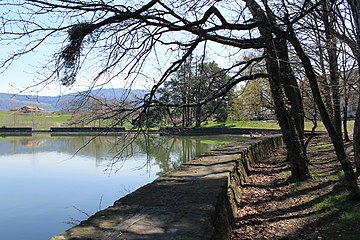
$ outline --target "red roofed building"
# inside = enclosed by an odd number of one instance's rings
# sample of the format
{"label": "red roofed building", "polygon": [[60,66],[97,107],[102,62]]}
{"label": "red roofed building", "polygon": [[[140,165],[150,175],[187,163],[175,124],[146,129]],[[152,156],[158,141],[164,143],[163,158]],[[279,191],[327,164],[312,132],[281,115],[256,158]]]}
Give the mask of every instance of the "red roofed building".
{"label": "red roofed building", "polygon": [[24,113],[31,113],[40,112],[44,111],[44,109],[38,106],[22,106],[24,107],[13,109],[10,110],[13,111],[18,111]]}

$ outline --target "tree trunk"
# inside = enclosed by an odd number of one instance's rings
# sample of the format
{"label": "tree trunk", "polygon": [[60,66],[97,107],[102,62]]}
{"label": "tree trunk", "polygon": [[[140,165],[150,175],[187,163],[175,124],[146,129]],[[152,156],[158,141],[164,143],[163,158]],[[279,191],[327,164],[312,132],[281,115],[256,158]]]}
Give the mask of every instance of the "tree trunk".
{"label": "tree trunk", "polygon": [[280,79],[285,92],[285,94],[289,101],[291,114],[293,117],[296,130],[302,149],[306,155],[306,148],[304,142],[304,111],[301,93],[297,82],[290,64],[287,42],[283,39],[280,39],[274,42],[277,43],[277,55],[280,59],[280,75],[281,73]]}
{"label": "tree trunk", "polygon": [[343,127],[344,141],[349,142],[347,141],[351,141],[350,140],[347,129],[347,108],[348,104],[346,98],[345,100],[345,104],[343,108]]}
{"label": "tree trunk", "polygon": [[326,40],[326,45],[328,56],[329,69],[331,92],[333,113],[332,120],[335,128],[339,135],[342,135],[341,126],[341,119],[340,96],[340,91],[339,80],[337,55],[336,42],[336,38],[334,33],[334,29],[335,15],[330,11],[331,7],[329,2],[325,0],[323,3],[323,13],[322,18],[324,23]]}
{"label": "tree trunk", "polygon": [[[186,112],[186,107],[182,108],[182,127],[186,127],[186,115],[187,117]],[[182,103],[185,104],[186,104],[186,99],[184,96],[182,99]]]}
{"label": "tree trunk", "polygon": [[201,105],[197,106],[196,105],[195,114],[195,123],[196,127],[200,127],[201,125]]}
{"label": "tree trunk", "polygon": [[[269,56],[266,58],[267,70],[270,76],[269,81],[272,94],[275,106],[275,111],[287,149],[287,154],[291,169],[291,180],[296,181],[302,181],[307,180],[310,176],[303,137],[303,121],[301,117],[302,102],[299,102],[297,90],[292,90],[290,89],[294,83],[294,77],[288,60],[286,40],[278,39],[274,39],[271,29],[275,23],[270,22],[267,16],[256,2],[252,0],[246,0],[247,5],[252,13],[254,19],[264,23],[258,27],[260,32],[266,43],[265,53]],[[285,92],[286,98],[284,97],[283,82],[287,86]],[[287,104],[286,100],[289,100],[290,108]]]}
{"label": "tree trunk", "polygon": [[[282,91],[281,86],[279,82],[276,78],[272,77],[269,80],[275,106],[275,111],[287,149],[287,158],[290,164],[291,172],[291,177],[290,177],[292,181],[303,181],[308,179],[310,175],[308,170],[306,154],[303,150],[299,137],[296,133],[295,126],[293,118],[290,113],[287,109],[284,100]],[[268,70],[271,75],[272,69],[273,67],[271,63],[268,63]]]}
{"label": "tree trunk", "polygon": [[360,97],[359,95],[358,103],[355,120],[353,138],[354,158],[356,169],[357,174],[359,177],[360,173]]}
{"label": "tree trunk", "polygon": [[347,157],[343,144],[341,136],[336,130],[332,122],[324,104],[321,97],[319,88],[317,82],[316,76],[309,58],[305,53],[300,43],[292,29],[288,29],[288,37],[294,48],[303,65],[310,84],[310,86],[314,100],[317,106],[321,116],[322,120],[333,143],[337,156],[337,157],[341,164],[345,174],[345,178],[347,182],[347,186],[350,193],[350,197],[353,198],[360,199],[360,192],[356,177],[352,167],[351,163]]}
{"label": "tree trunk", "polygon": [[[353,137],[354,157],[356,168],[357,173],[359,176],[360,172],[360,96],[359,96],[357,109],[356,114],[354,130]],[[356,40],[358,48],[355,50],[360,51],[360,4],[355,0],[348,0],[349,5],[350,5],[353,16],[354,23],[356,30]],[[360,65],[360,52],[354,52],[354,55],[356,55],[358,64]],[[359,69],[359,77],[360,75],[360,67]]]}
{"label": "tree trunk", "polygon": [[[327,80],[326,74],[325,61],[325,56],[321,43],[321,38],[320,31],[315,31],[317,46],[319,53],[319,63],[322,75],[318,80],[320,86],[320,90],[324,100],[324,103],[328,112],[330,116],[333,116],[333,110],[331,96],[331,86]],[[319,28],[317,21],[315,21],[316,29],[320,29]]]}

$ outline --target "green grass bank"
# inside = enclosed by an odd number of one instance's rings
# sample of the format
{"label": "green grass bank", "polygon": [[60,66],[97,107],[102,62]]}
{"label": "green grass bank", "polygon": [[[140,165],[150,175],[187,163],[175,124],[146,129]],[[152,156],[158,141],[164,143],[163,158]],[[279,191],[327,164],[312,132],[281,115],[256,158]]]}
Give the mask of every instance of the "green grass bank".
{"label": "green grass bank", "polygon": [[[31,127],[37,130],[46,130],[51,128],[49,127],[66,127],[71,126],[80,127],[82,126],[73,123],[73,119],[72,114],[68,113],[48,113],[44,112],[40,113],[24,113],[9,111],[0,111],[0,127]],[[201,124],[203,128],[223,127],[230,128],[237,128],[260,129],[269,129],[278,130],[279,128],[278,122],[274,120],[264,121],[252,121],[236,121],[218,122],[208,121]],[[107,125],[106,122],[98,121],[93,121],[95,122],[85,125],[87,127],[104,127]],[[305,121],[305,130],[310,131],[314,125],[309,121]],[[354,120],[350,120],[348,123],[348,131],[352,133],[354,125]],[[325,127],[320,120],[316,129],[318,131],[325,131]],[[131,128],[131,125],[125,124],[127,128]]]}

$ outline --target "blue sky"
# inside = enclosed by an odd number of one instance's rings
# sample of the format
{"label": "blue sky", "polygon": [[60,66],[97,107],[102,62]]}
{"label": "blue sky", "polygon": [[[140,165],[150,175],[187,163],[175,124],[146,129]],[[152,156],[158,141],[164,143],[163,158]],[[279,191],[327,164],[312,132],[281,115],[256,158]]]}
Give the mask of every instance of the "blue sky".
{"label": "blue sky", "polygon": [[[45,65],[47,57],[53,54],[55,49],[51,45],[47,44],[42,46],[34,52],[28,53],[15,61],[3,72],[4,69],[0,69],[0,92],[16,94],[25,90],[29,87],[34,85],[39,77],[36,73],[40,67]],[[0,59],[0,63],[5,59],[13,52],[17,51],[22,48],[22,44],[29,39],[24,39],[24,41],[11,42],[8,36],[0,35]],[[58,84],[53,84],[46,87],[42,86],[43,90],[38,95],[59,95],[63,91]],[[9,17],[16,19],[17,15],[12,15],[8,10],[16,11],[16,7],[0,6],[0,16]],[[10,31],[11,28],[14,32],[17,28],[9,24],[9,26],[1,26],[1,31]],[[27,89],[26,93],[31,93],[36,94],[42,88],[38,88]]]}
{"label": "blue sky", "polygon": [[[20,94],[18,93],[45,96],[55,96],[62,95],[74,92],[87,90],[91,86],[90,82],[78,80],[73,86],[69,87],[62,86],[59,82],[52,82],[48,84],[38,84],[44,76],[38,73],[41,67],[45,66],[48,62],[47,57],[52,55],[57,49],[44,45],[37,52],[26,54],[19,59],[13,62],[6,71],[0,74],[0,92],[3,93]],[[105,85],[106,88],[119,88],[126,87],[126,84],[121,83],[121,81],[113,81],[110,83]],[[144,88],[146,86],[136,85],[135,88]],[[0,57],[4,57],[4,51],[1,51]],[[2,50],[5,50],[3,46]]]}
{"label": "blue sky", "polygon": [[[59,50],[60,45],[56,48],[50,44],[44,44],[35,52],[30,53],[23,56],[19,59],[13,62],[5,72],[0,74],[0,92],[16,94],[20,93],[45,96],[56,96],[74,92],[87,90],[90,86],[89,82],[85,81],[81,81],[81,75],[72,87],[63,87],[59,82],[54,82],[47,85],[41,83],[39,86],[31,87],[40,81],[39,78],[43,77],[36,72],[48,63],[49,56],[53,56],[54,53]],[[134,89],[147,89],[151,86],[151,82],[155,81],[161,75],[156,69],[156,64],[150,56],[147,62],[150,65],[146,67],[148,72],[146,77],[150,79],[150,83],[145,83],[147,80],[141,80],[131,86]],[[225,49],[223,55],[225,56],[218,56],[214,55],[208,58],[209,61],[215,61],[222,67],[228,65],[231,60],[227,57],[228,53]],[[128,85],[122,80],[121,76],[117,79],[113,79],[110,83],[105,85],[105,88],[126,88]],[[0,46],[2,47],[2,51],[0,51],[0,58],[6,57],[5,53],[13,50],[9,47]],[[85,69],[84,70],[86,76],[94,73],[93,68]],[[166,60],[161,64],[169,64],[169,60],[165,53],[161,53]]]}
{"label": "blue sky", "polygon": [[[91,75],[97,74],[93,68],[89,67],[83,71],[74,85],[69,88],[62,86],[56,81],[47,85],[41,84],[35,87],[31,87],[38,83],[44,76],[37,73],[40,68],[45,66],[51,56],[61,48],[62,44],[66,37],[62,34],[62,38],[50,39],[50,43],[45,43],[38,48],[35,52],[29,53],[14,62],[5,72],[0,74],[0,92],[17,94],[22,93],[38,95],[45,95],[52,96],[61,95],[73,92],[86,90],[90,87],[95,87],[84,79],[92,79]],[[156,63],[154,55],[150,56],[146,64],[144,75],[138,79],[138,82],[130,87],[137,89],[148,89],[154,81],[156,81],[173,60],[180,57],[176,52],[168,51],[159,47],[158,57]],[[226,48],[217,44],[207,43],[207,61],[214,61],[218,63],[220,67],[226,67],[233,62],[241,59],[238,54],[232,55],[234,52],[230,48]],[[123,75],[121,75],[103,87],[110,88],[126,88],[130,86],[123,79]],[[0,42],[0,59],[6,58],[10,52],[21,46],[13,44],[3,46],[3,42]],[[200,55],[204,52],[200,47],[197,54]],[[4,9],[0,9],[0,14],[4,14]],[[107,79],[100,79],[100,86],[102,80],[104,83]],[[96,66],[96,59],[94,60]],[[172,35],[173,37],[178,35]]]}
{"label": "blue sky", "polygon": [[[3,93],[20,94],[18,93],[45,96],[55,96],[62,95],[74,92],[87,90],[91,85],[89,82],[78,79],[73,86],[69,87],[62,86],[59,82],[53,82],[47,85],[43,84],[36,86],[42,76],[37,73],[40,68],[46,65],[48,57],[54,54],[57,49],[45,44],[36,52],[27,54],[12,63],[6,71],[0,74],[0,92]],[[134,89],[149,89],[151,82],[155,81],[160,74],[154,68],[148,67],[148,78],[152,78],[149,83],[145,83],[145,80],[141,80],[131,86]],[[224,57],[229,54],[224,50],[224,56],[218,56],[214,55],[209,57],[208,60],[217,62],[220,67],[226,67],[231,61],[228,57]],[[106,88],[127,88],[128,86],[120,77],[103,86]],[[4,57],[4,51],[0,51],[0,58]],[[84,72],[91,72],[91,69],[85,69]],[[150,67],[156,65],[150,63]],[[1,50],[5,50],[3,46]],[[149,63],[153,60],[149,59]]]}
{"label": "blue sky", "polygon": [[[18,93],[25,90],[27,88],[33,86],[36,82],[37,75],[36,72],[37,71],[35,66],[40,66],[45,63],[41,60],[44,57],[34,53],[26,55],[15,61],[4,72],[0,74],[0,92],[9,93]],[[60,93],[61,89],[57,85],[53,84],[54,85],[49,86],[42,91],[40,95],[59,95],[56,93]],[[38,90],[35,88],[25,91],[28,93],[35,92]]]}
{"label": "blue sky", "polygon": [[[90,85],[88,82],[78,80],[73,86],[69,87],[62,86],[59,82],[52,82],[48,84],[38,84],[45,77],[37,72],[48,63],[48,58],[55,53],[57,49],[48,44],[44,44],[35,52],[29,53],[14,61],[12,63],[3,73],[0,73],[0,92],[3,93],[20,94],[18,93],[45,96],[56,96],[79,91],[87,90]],[[6,57],[5,51],[6,52],[13,50],[9,47],[1,46],[0,58]],[[118,84],[113,83],[105,85],[108,88],[126,87],[122,84]]]}

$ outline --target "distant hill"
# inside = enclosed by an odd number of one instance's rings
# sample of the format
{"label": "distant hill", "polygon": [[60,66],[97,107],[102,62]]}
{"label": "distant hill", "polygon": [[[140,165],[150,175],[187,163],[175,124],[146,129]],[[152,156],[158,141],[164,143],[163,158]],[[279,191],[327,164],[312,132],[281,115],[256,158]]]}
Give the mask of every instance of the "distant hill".
{"label": "distant hill", "polygon": [[24,95],[17,95],[5,93],[0,93],[0,111],[7,111],[11,109],[18,108],[24,106],[31,105],[29,106],[35,105],[45,109],[47,111],[58,111],[68,109],[69,103],[77,99],[80,99],[84,96],[89,95],[93,97],[98,98],[109,100],[125,100],[132,101],[138,98],[143,98],[148,91],[139,89],[132,90],[120,88],[116,88],[112,89],[95,89],[90,91],[86,91],[82,92],[69,94],[61,96],[46,96]]}

